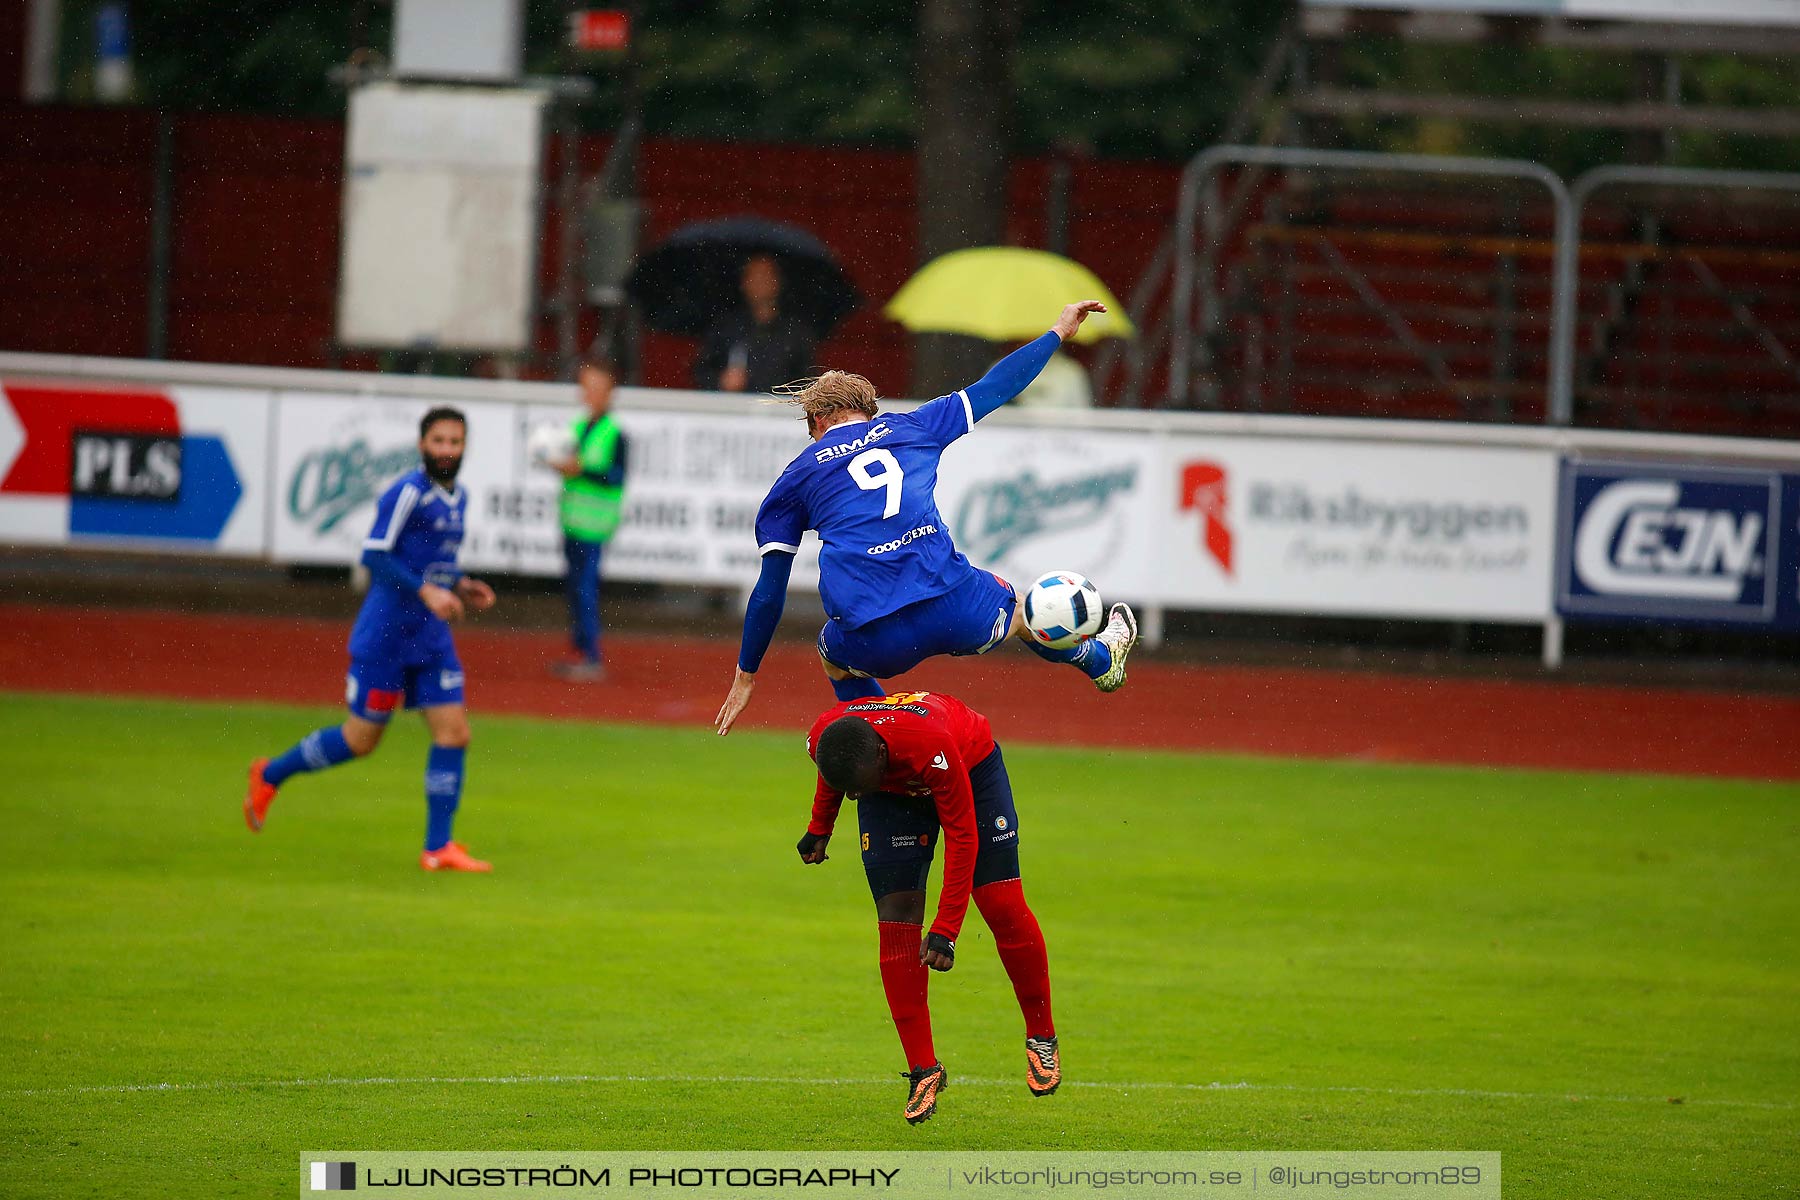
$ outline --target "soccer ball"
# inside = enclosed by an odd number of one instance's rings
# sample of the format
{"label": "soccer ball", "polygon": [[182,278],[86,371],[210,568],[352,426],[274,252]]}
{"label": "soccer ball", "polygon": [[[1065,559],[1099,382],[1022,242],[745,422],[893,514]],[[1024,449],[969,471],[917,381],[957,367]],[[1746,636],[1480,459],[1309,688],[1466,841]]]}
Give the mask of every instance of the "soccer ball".
{"label": "soccer ball", "polygon": [[570,456],[573,452],[573,440],[568,425],[557,423],[540,423],[531,429],[527,438],[527,451],[530,462],[535,465],[546,466]]}
{"label": "soccer ball", "polygon": [[1024,617],[1026,626],[1035,641],[1053,648],[1068,648],[1096,635],[1102,627],[1104,616],[1103,602],[1097,588],[1085,577],[1072,571],[1054,571],[1041,576],[1030,585],[1024,596]]}

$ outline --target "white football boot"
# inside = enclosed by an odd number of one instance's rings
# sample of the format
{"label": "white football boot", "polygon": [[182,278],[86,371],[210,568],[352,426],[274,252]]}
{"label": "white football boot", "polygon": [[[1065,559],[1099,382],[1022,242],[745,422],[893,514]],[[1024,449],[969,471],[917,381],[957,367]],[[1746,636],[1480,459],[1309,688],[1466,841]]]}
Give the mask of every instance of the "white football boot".
{"label": "white football boot", "polygon": [[1110,608],[1108,624],[1096,638],[1110,650],[1112,659],[1110,668],[1094,681],[1100,691],[1110,693],[1122,687],[1126,680],[1126,657],[1136,643],[1139,635],[1137,619],[1131,608],[1126,603],[1116,603]]}

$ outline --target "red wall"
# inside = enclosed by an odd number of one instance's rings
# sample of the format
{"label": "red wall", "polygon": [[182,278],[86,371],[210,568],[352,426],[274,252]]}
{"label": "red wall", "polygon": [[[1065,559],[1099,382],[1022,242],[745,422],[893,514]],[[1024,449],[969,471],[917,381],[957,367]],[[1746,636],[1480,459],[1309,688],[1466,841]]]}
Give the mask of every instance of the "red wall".
{"label": "red wall", "polygon": [[9,349],[111,355],[141,355],[146,343],[145,299],[148,264],[154,121],[145,114],[92,111],[48,111],[9,105],[0,111],[0,344]]}
{"label": "red wall", "polygon": [[[335,121],[185,114],[174,119],[176,171],[168,343],[171,358],[295,366],[327,366],[334,315],[343,126]],[[143,111],[0,106],[0,349],[122,356],[144,355],[156,117]],[[651,244],[685,222],[751,213],[804,226],[834,249],[869,302],[820,348],[821,363],[859,370],[889,394],[905,392],[910,361],[907,336],[878,312],[915,268],[915,169],[910,153],[753,144],[652,141],[643,150],[640,182]],[[1128,294],[1172,217],[1178,169],[1161,165],[1088,161],[1074,169],[1069,250],[1123,296]],[[1012,169],[1009,238],[1021,245],[1042,245],[1048,163],[1026,159]],[[658,386],[684,386],[693,342],[654,334],[645,345],[645,381]],[[594,137],[582,145],[583,169],[594,171],[604,158],[606,139]],[[549,221],[542,255],[546,285],[554,275],[555,219]],[[539,346],[553,345],[547,320]]]}
{"label": "red wall", "polygon": [[23,100],[27,40],[28,36],[28,0],[0,0],[0,104]]}

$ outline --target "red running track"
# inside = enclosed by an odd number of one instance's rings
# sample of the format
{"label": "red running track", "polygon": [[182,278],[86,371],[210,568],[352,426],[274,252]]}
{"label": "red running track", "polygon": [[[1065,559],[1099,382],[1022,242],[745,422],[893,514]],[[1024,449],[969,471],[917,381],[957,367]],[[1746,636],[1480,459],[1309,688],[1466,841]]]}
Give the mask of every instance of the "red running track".
{"label": "red running track", "polygon": [[[981,659],[936,659],[901,680],[907,686],[952,692],[989,715],[1002,739],[1023,742],[1188,749],[1321,758],[1667,773],[1800,781],[1800,698],[1714,691],[1422,677],[1366,672],[1207,666],[1134,658],[1125,690],[1103,697],[1071,669],[1051,666],[1010,645]],[[0,605],[0,689],[329,704],[342,693],[347,624],[332,621],[196,615],[130,610]],[[556,635],[481,629],[477,624],[458,633],[473,711],[694,725],[709,723],[731,679],[734,641],[622,634],[608,638],[610,681],[597,685],[567,685],[548,676],[545,664],[562,649]],[[799,730],[832,700],[810,646],[788,642],[771,650],[743,726]]]}

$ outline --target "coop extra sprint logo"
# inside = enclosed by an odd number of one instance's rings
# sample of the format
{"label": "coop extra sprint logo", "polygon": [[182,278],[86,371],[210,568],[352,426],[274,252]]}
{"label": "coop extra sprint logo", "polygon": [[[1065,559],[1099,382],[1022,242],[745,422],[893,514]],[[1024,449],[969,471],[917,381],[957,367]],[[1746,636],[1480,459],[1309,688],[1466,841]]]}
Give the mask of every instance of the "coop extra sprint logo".
{"label": "coop extra sprint logo", "polygon": [[373,502],[389,482],[418,463],[418,449],[410,443],[374,448],[366,438],[359,435],[344,443],[322,447],[307,453],[296,463],[284,497],[290,514],[296,520],[310,525],[316,534],[328,534],[361,505]]}
{"label": "coop extra sprint logo", "polygon": [[1114,497],[1134,490],[1139,470],[1133,463],[1047,481],[1030,469],[979,484],[964,498],[954,525],[966,554],[976,560],[994,561],[1005,557],[1012,549],[1032,538],[1078,528],[1100,520],[1110,510]]}

